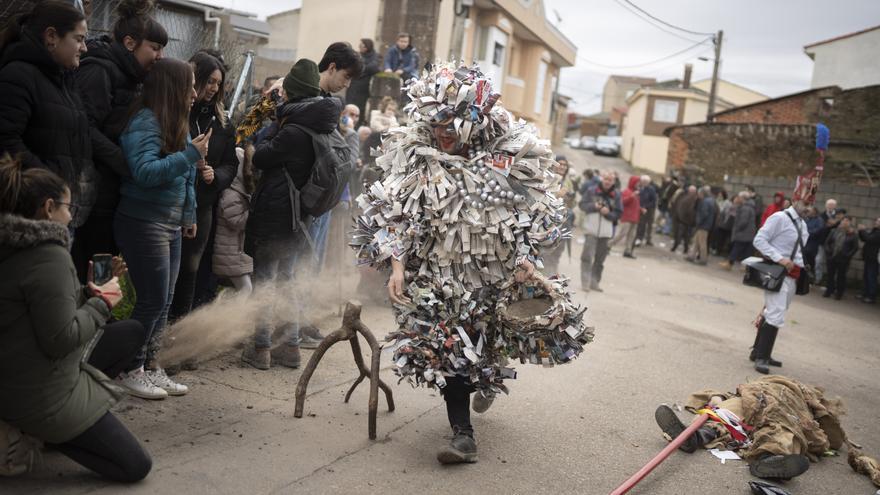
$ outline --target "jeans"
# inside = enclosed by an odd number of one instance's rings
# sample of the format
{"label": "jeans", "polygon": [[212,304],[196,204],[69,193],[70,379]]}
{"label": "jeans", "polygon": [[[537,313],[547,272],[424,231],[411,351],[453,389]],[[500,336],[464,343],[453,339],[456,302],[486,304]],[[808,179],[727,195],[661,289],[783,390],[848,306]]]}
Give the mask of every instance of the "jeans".
{"label": "jeans", "polygon": [[732,241],[728,258],[729,262],[732,264],[739,261],[740,262],[750,255],[752,251],[752,243],[748,241]]}
{"label": "jeans", "polygon": [[163,335],[180,265],[181,245],[181,231],[180,227],[139,220],[117,213],[114,223],[115,236],[128,268],[128,272],[135,289],[137,299],[131,318],[137,320],[143,325],[146,337],[143,348],[136,358],[137,365],[154,366],[160,348]]}
{"label": "jeans", "polygon": [[872,261],[865,259],[863,272],[864,286],[864,298],[873,301],[875,301],[877,297],[878,287],[878,272],[880,267],[876,259]]}
{"label": "jeans", "polygon": [[332,211],[332,209],[323,215],[314,219],[309,226],[309,234],[314,244],[314,257],[312,261],[315,263],[314,272],[317,275],[322,269],[326,254],[326,249]]}
{"label": "jeans", "polygon": [[587,234],[585,237],[585,243],[581,255],[581,282],[582,288],[588,288],[593,285],[597,285],[601,280],[605,259],[610,249],[609,244],[609,238],[601,238]]}
{"label": "jeans", "polygon": [[211,235],[213,215],[213,209],[211,205],[197,208],[197,229],[195,238],[182,240],[181,251],[181,263],[169,316],[172,322],[185,316],[192,310],[196,286],[197,275],[200,265]]}
{"label": "jeans", "polygon": [[[272,344],[272,329],[278,322],[286,327],[285,332],[288,336],[288,344],[298,345],[300,341],[301,298],[287,285],[293,280],[297,255],[303,248],[304,240],[301,235],[297,234],[291,237],[276,239],[253,239],[250,251],[254,260],[253,282],[256,294],[265,300],[266,305],[260,312],[255,330],[254,341],[256,348],[270,348]],[[292,307],[294,314],[292,321],[285,323],[283,318],[276,317],[276,304]],[[289,291],[289,299],[280,300],[281,291]]]}

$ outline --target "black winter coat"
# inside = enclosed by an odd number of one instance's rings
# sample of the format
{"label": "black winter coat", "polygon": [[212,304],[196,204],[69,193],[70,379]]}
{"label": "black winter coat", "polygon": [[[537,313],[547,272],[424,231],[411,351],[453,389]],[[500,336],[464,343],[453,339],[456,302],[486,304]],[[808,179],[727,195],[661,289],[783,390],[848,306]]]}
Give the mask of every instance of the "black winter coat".
{"label": "black winter coat", "polygon": [[120,177],[130,176],[130,171],[119,146],[119,137],[128,122],[130,106],[137,96],[146,73],[132,54],[121,43],[115,42],[108,36],[88,41],[88,48],[75,75],[78,88],[90,122],[97,131],[94,159],[99,179],[94,215],[112,217],[119,200]]}
{"label": "black winter coat", "polygon": [[55,62],[42,43],[24,32],[20,39],[7,46],[0,57],[0,146],[0,154],[20,155],[24,168],[41,167],[53,171],[66,181],[71,190],[73,202],[81,207],[71,225],[75,227],[83,224],[95,202],[96,186],[96,173],[92,158],[92,130],[70,72],[65,70]]}
{"label": "black winter coat", "polygon": [[[337,128],[341,107],[340,100],[332,97],[315,97],[287,103],[278,108],[275,128],[269,131],[269,136],[257,145],[253,158],[253,164],[261,174],[251,201],[251,211],[247,226],[248,243],[262,239],[289,237],[297,229],[299,206],[291,200],[309,179],[315,159],[311,136],[293,124],[307,127],[318,133],[331,133]],[[289,180],[295,189],[290,189]]]}
{"label": "black winter coat", "polygon": [[211,118],[216,116],[216,107],[212,104],[197,102],[193,106],[190,112],[190,135],[192,139],[200,134],[207,132],[209,127],[213,129],[211,137],[206,162],[214,169],[215,177],[211,184],[207,183],[198,176],[196,184],[196,196],[198,208],[214,208],[223,190],[229,187],[237,174],[238,166],[238,161],[235,150],[235,130],[230,126],[224,127],[218,116],[211,123]]}

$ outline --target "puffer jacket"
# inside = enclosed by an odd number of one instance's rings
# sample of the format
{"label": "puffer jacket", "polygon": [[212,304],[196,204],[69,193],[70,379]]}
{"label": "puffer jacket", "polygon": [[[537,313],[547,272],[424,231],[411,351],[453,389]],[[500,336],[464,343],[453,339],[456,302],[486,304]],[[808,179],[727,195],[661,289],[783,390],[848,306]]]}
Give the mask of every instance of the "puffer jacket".
{"label": "puffer jacket", "polygon": [[121,43],[113,41],[109,35],[87,41],[88,50],[84,55],[75,75],[77,86],[91,125],[96,129],[94,140],[94,160],[98,178],[96,200],[92,214],[97,216],[112,217],[119,200],[120,177],[130,177],[130,171],[120,148],[119,137],[127,123],[129,108],[137,96],[146,73],[134,57]]}
{"label": "puffer jacket", "polygon": [[[618,191],[613,187],[609,190],[604,189],[601,182],[596,183],[587,183],[582,186],[581,193],[580,209],[585,212],[583,223],[583,227],[586,234],[601,238],[612,238],[614,231],[614,225],[620,218],[623,208]],[[596,207],[596,203],[608,207],[609,211],[605,216],[600,213],[601,208]]]}
{"label": "puffer jacket", "polygon": [[637,176],[630,176],[628,183],[628,187],[622,192],[622,200],[623,212],[620,218],[620,221],[626,223],[638,223],[640,216],[640,199],[637,188],[640,178]]}
{"label": "puffer jacket", "polygon": [[219,277],[239,277],[253,272],[253,259],[245,253],[245,233],[251,198],[247,193],[244,186],[240,167],[238,174],[234,179],[231,185],[222,192],[218,204],[216,218],[216,226],[212,264],[213,273]]}
{"label": "puffer jacket", "polygon": [[78,281],[68,249],[69,237],[67,227],[54,222],[33,220],[3,213],[0,217],[0,303],[0,401],[0,419],[29,434],[50,443],[66,442],[82,433],[100,419],[121,396],[120,392],[103,373],[86,363],[86,351],[100,335],[99,330],[110,316],[109,307],[99,298],[86,296]]}
{"label": "puffer jacket", "polygon": [[248,219],[247,230],[249,240],[287,238],[297,231],[300,220],[300,205],[295,202],[299,191],[308,182],[315,160],[315,155],[310,135],[296,125],[307,127],[318,133],[328,134],[336,130],[341,107],[340,100],[332,97],[314,97],[286,103],[278,108],[275,127],[268,132],[268,137],[257,145],[253,159],[254,166],[261,174],[251,201],[251,213]]}
{"label": "puffer jacket", "polygon": [[167,155],[162,152],[162,137],[158,121],[151,110],[143,108],[134,116],[120,138],[122,149],[131,170],[131,178],[123,178],[120,191],[121,199],[116,213],[139,220],[187,227],[194,224],[196,203],[195,190],[196,166],[201,156],[187,135],[187,144],[184,150]]}
{"label": "puffer jacket", "polygon": [[20,155],[24,168],[42,167],[52,171],[65,180],[71,190],[73,202],[81,207],[70,225],[77,227],[84,223],[95,201],[97,181],[97,175],[92,159],[92,129],[70,73],[56,63],[42,43],[25,32],[20,39],[7,46],[0,59],[0,148],[0,154]]}
{"label": "puffer jacket", "polygon": [[754,200],[748,199],[737,207],[731,237],[731,241],[742,242],[752,242],[757,232],[757,228],[755,220],[756,210]]}

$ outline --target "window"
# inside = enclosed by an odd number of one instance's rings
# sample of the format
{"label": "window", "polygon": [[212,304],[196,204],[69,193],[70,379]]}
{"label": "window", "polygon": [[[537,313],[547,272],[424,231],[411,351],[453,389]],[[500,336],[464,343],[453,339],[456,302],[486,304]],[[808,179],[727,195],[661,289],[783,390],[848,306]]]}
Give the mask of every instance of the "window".
{"label": "window", "polygon": [[496,41],[494,45],[492,64],[496,66],[503,67],[504,46]]}
{"label": "window", "polygon": [[536,91],[534,100],[533,111],[536,114],[540,115],[544,107],[544,99],[546,76],[548,65],[543,60],[539,62],[537,77]]}
{"label": "window", "polygon": [[653,122],[672,123],[677,123],[679,107],[679,102],[675,101],[658,99],[654,101],[654,106],[652,118]]}

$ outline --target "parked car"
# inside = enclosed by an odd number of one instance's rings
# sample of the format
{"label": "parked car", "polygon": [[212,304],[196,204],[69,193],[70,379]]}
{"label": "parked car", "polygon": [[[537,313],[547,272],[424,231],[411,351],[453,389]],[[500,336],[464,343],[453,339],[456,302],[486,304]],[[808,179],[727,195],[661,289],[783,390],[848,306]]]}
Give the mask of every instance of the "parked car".
{"label": "parked car", "polygon": [[579,145],[579,149],[594,150],[597,142],[596,138],[592,136],[583,136],[580,141]]}
{"label": "parked car", "polygon": [[580,138],[578,137],[571,137],[565,139],[565,143],[570,147],[575,149],[579,148],[580,142]]}
{"label": "parked car", "polygon": [[622,143],[622,138],[615,136],[599,136],[593,149],[593,153],[596,155],[613,156],[618,156],[620,152],[620,147]]}

